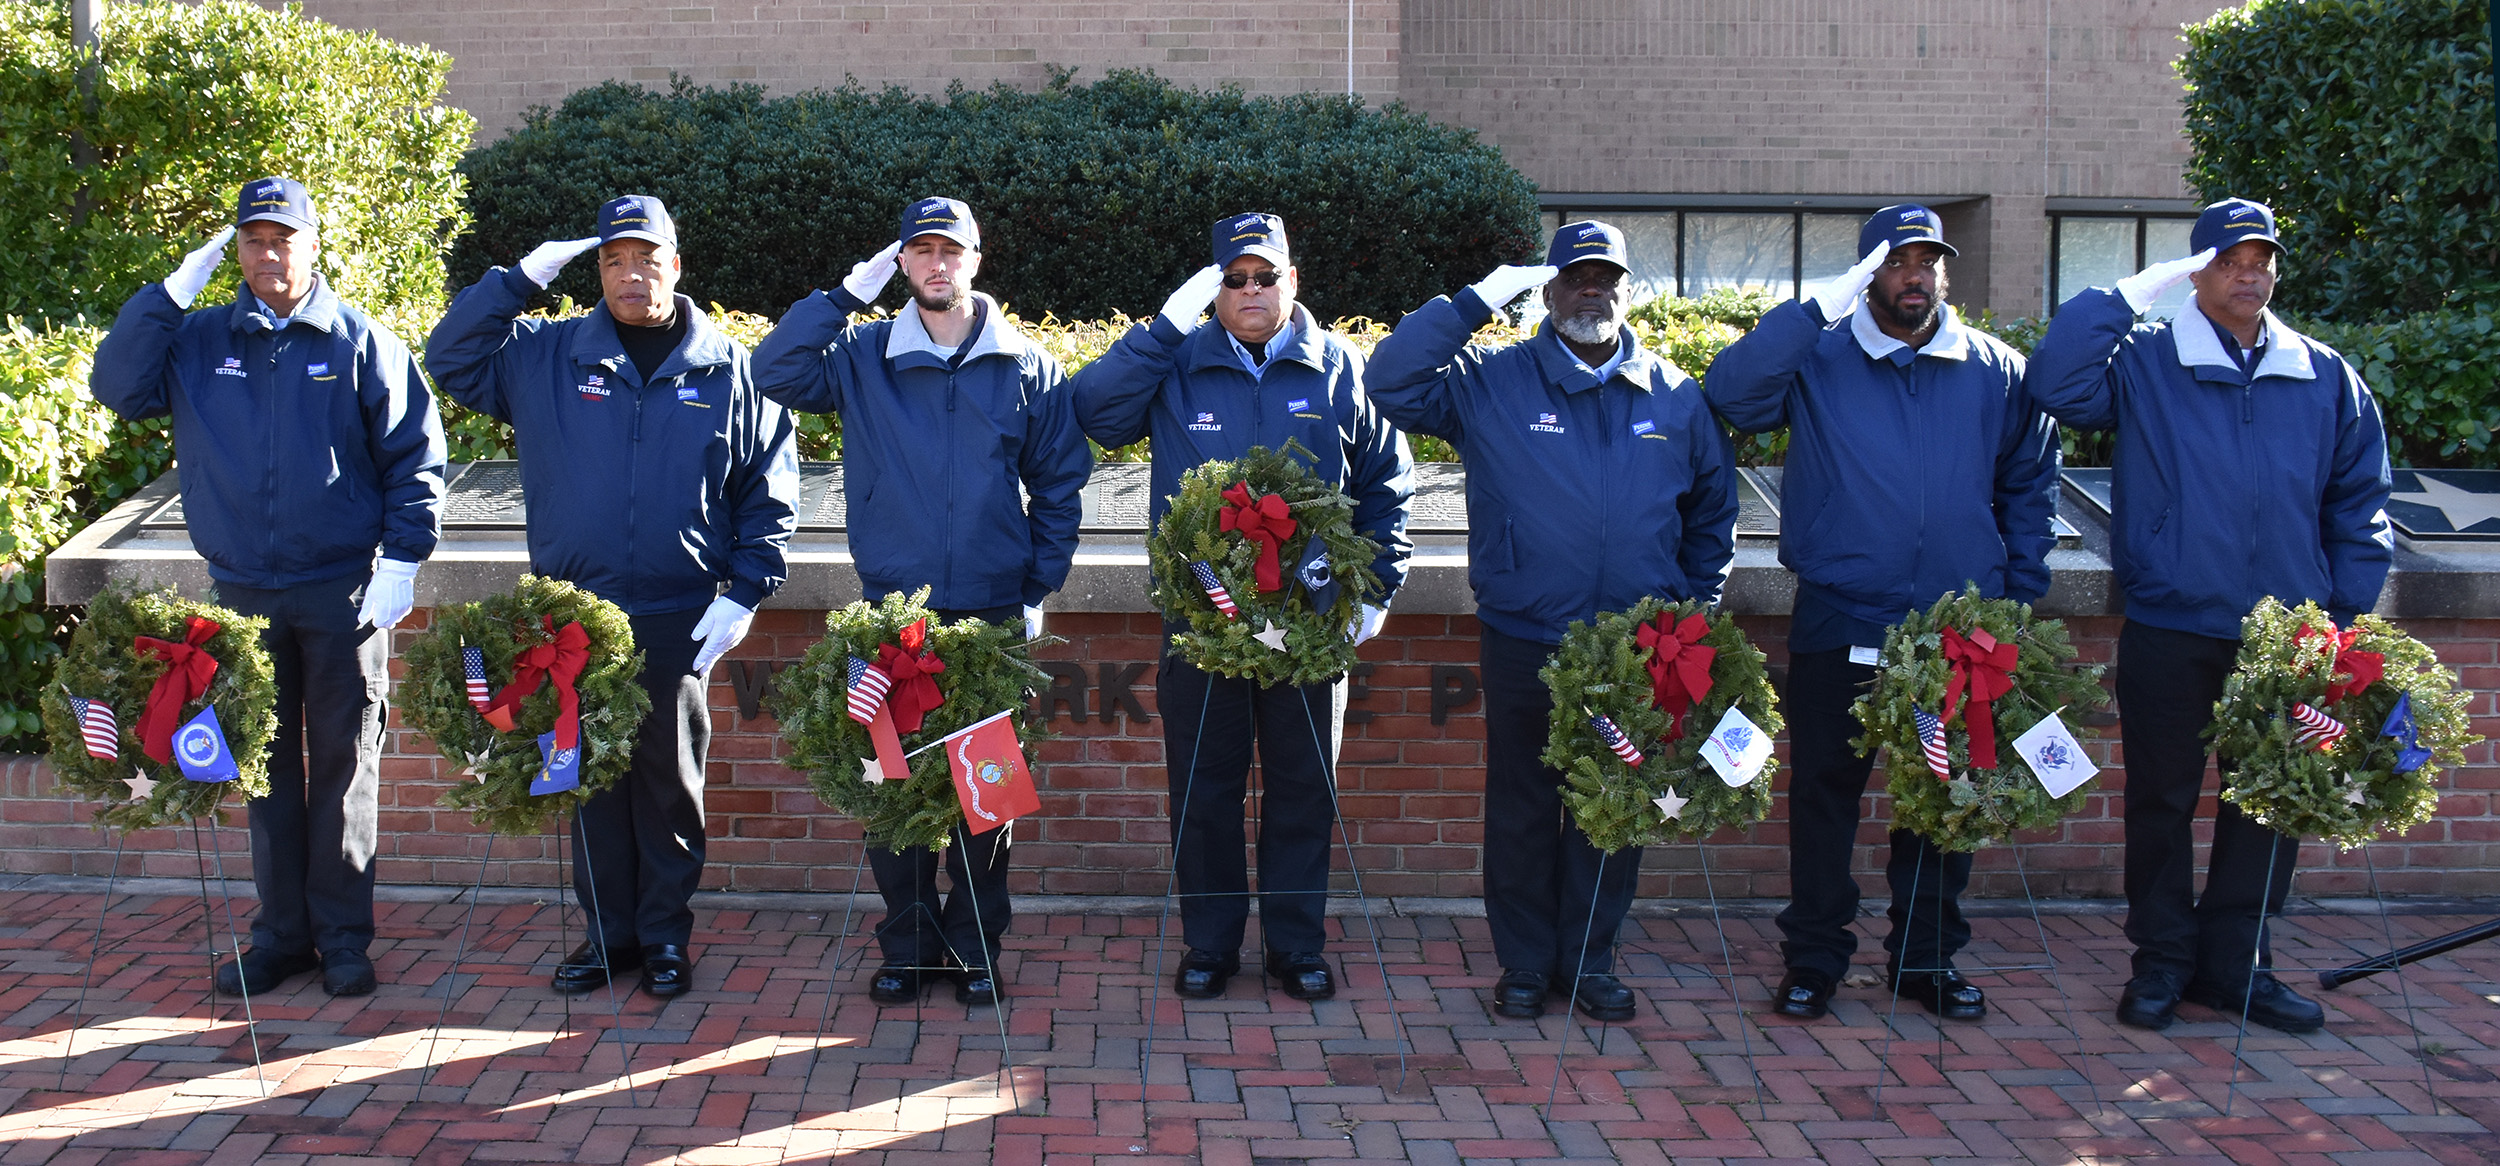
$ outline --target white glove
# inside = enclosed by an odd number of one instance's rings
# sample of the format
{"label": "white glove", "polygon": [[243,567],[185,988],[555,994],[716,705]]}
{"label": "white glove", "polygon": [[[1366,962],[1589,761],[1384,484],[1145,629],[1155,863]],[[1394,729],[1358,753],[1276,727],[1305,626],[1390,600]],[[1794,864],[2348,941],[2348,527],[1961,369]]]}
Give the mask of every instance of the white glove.
{"label": "white glove", "polygon": [[722,595],[715,598],[690,634],[691,639],[704,641],[691,669],[698,674],[706,672],[718,658],[733,648],[745,638],[751,626],[754,614],[752,610]]}
{"label": "white glove", "polygon": [[413,583],[420,565],[384,557],[380,560],[365,590],[365,595],[359,615],[359,623],[386,630],[394,627],[408,616],[414,605]]}
{"label": "white glove", "polygon": [[1043,609],[1038,605],[1025,605],[1023,609],[1025,635],[1028,641],[1039,639],[1043,633],[1044,616]]}
{"label": "white glove", "polygon": [[2164,292],[2208,265],[2217,255],[2216,249],[2209,249],[2188,257],[2155,264],[2134,275],[2119,279],[2115,288],[2136,314],[2142,314],[2152,306]]}
{"label": "white glove", "polygon": [[1488,306],[1498,312],[1527,290],[1549,282],[1559,274],[1559,268],[1551,265],[1522,266],[1518,265],[1503,265],[1470,287]]}
{"label": "white glove", "polygon": [[599,246],[600,240],[595,236],[581,239],[544,242],[519,261],[517,268],[522,274],[543,289],[548,286],[565,265],[581,254]]}
{"label": "white glove", "polygon": [[873,303],[898,270],[898,258],[901,244],[899,240],[888,245],[871,257],[856,264],[842,283],[843,290],[863,304]]}
{"label": "white glove", "polygon": [[1840,275],[1817,285],[1800,298],[1814,301],[1825,323],[1837,322],[1854,311],[1858,298],[1871,284],[1875,273],[1891,250],[1890,241],[1881,241],[1870,253]]}
{"label": "white glove", "polygon": [[1384,608],[1365,602],[1356,618],[1349,623],[1348,633],[1354,645],[1358,647],[1378,635],[1384,626],[1387,613]]}
{"label": "white glove", "polygon": [[1214,299],[1223,277],[1223,269],[1211,264],[1195,273],[1171,294],[1158,313],[1158,318],[1168,322],[1179,331],[1186,332],[1194,328]]}
{"label": "white glove", "polygon": [[188,309],[203,289],[214,271],[224,259],[226,246],[235,234],[235,229],[230,226],[220,230],[208,243],[190,253],[174,272],[164,279],[162,287],[179,308]]}

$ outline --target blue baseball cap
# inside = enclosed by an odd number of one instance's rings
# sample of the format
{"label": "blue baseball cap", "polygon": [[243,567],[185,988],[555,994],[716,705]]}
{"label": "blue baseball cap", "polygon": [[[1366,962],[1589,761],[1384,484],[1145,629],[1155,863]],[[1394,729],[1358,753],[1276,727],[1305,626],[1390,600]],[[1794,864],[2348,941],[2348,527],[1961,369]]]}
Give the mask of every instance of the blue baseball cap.
{"label": "blue baseball cap", "polygon": [[2218,251],[2227,250],[2239,243],[2252,240],[2261,240],[2271,245],[2279,252],[2288,252],[2278,237],[2274,213],[2266,205],[2242,198],[2225,198],[2202,209],[2191,231],[2189,246],[2191,255],[2211,249]]}
{"label": "blue baseball cap", "polygon": [[1594,220],[1584,220],[1560,226],[1549,245],[1547,264],[1561,269],[1583,260],[1596,260],[1609,263],[1627,272],[1631,271],[1627,244],[1621,231],[1613,225]]}
{"label": "blue baseball cap", "polygon": [[620,239],[639,239],[670,247],[677,246],[677,236],[673,220],[661,200],[654,196],[634,194],[621,196],[605,204],[599,214],[597,234],[601,244]]}
{"label": "blue baseball cap", "polygon": [[240,188],[237,198],[236,227],[256,221],[275,221],[300,231],[318,231],[317,217],[309,194],[298,181],[282,177],[269,177],[248,182]]}
{"label": "blue baseball cap", "polygon": [[1911,243],[1928,243],[1941,248],[1947,255],[1958,256],[1958,250],[1943,239],[1941,217],[1929,208],[1914,204],[1898,204],[1877,210],[1860,229],[1857,254],[1861,260],[1880,244],[1889,242],[1896,250]]}
{"label": "blue baseball cap", "polygon": [[917,237],[933,234],[950,239],[973,251],[980,251],[979,229],[968,206],[959,199],[932,197],[913,202],[903,210],[898,231],[898,242],[907,244]]}
{"label": "blue baseball cap", "polygon": [[1227,267],[1236,259],[1246,254],[1259,256],[1282,268],[1291,266],[1289,243],[1281,218],[1272,214],[1247,213],[1220,220],[1211,227],[1211,248],[1214,266]]}

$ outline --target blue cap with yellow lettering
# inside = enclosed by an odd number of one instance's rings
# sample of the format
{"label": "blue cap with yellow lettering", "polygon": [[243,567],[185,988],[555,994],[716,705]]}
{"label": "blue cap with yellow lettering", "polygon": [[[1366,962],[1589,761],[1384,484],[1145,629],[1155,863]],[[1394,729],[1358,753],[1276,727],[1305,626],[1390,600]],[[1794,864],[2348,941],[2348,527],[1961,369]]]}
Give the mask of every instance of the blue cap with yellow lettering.
{"label": "blue cap with yellow lettering", "polygon": [[2191,231],[2189,246],[2192,255],[2209,249],[2223,251],[2245,241],[2260,240],[2272,245],[2278,252],[2286,251],[2278,236],[2274,214],[2267,205],[2240,198],[2225,198],[2202,209]]}
{"label": "blue cap with yellow lettering", "polygon": [[1547,264],[1559,268],[1565,268],[1576,262],[1590,259],[1605,262],[1630,272],[1628,248],[1620,228],[1592,219],[1561,225],[1549,245]]}
{"label": "blue cap with yellow lettering", "polygon": [[619,239],[640,239],[671,247],[677,246],[677,238],[673,220],[661,200],[653,196],[634,194],[616,198],[603,206],[599,215],[597,235],[602,244]]}
{"label": "blue cap with yellow lettering", "polygon": [[269,177],[244,184],[237,195],[236,227],[256,221],[274,221],[300,231],[318,231],[317,218],[309,194],[298,181],[282,177]]}
{"label": "blue cap with yellow lettering", "polygon": [[1211,248],[1214,265],[1222,269],[1244,254],[1260,256],[1281,268],[1291,266],[1289,244],[1282,219],[1273,214],[1247,213],[1220,220],[1211,228]]}
{"label": "blue cap with yellow lettering", "polygon": [[933,234],[952,240],[973,251],[980,251],[979,229],[968,206],[959,199],[932,197],[913,202],[904,209],[898,230],[898,242],[907,244],[917,237]]}
{"label": "blue cap with yellow lettering", "polygon": [[1958,256],[1958,250],[1942,238],[1942,218],[1930,208],[1913,204],[1900,204],[1877,210],[1863,225],[1859,237],[1857,254],[1862,259],[1882,243],[1890,243],[1895,250],[1912,243],[1927,243],[1941,248],[1947,255]]}

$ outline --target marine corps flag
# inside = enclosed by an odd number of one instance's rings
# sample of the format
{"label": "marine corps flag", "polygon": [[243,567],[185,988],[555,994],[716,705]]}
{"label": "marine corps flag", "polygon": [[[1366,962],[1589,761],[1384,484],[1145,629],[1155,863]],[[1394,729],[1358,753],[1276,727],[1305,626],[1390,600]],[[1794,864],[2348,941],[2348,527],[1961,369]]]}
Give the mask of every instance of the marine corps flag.
{"label": "marine corps flag", "polygon": [[1039,798],[1009,717],[1014,713],[1012,709],[994,715],[947,736],[943,741],[968,833],[984,834],[1040,807]]}

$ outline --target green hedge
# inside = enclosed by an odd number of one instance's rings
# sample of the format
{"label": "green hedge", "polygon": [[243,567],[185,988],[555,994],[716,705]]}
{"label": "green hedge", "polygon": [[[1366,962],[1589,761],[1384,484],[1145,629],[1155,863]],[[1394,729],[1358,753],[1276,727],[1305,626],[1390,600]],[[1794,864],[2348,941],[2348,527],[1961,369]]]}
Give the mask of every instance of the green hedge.
{"label": "green hedge", "polygon": [[2208,199],[2234,195],[2267,201],[2278,213],[2288,249],[2277,307],[2330,320],[2364,321],[2500,298],[2500,172],[2495,166],[2493,58],[2489,0],[2259,0],[2187,26],[2180,70],[2188,85],[2185,128],[2194,150],[2187,178]]}
{"label": "green hedge", "polygon": [[2391,458],[2398,466],[2500,468],[2500,446],[2493,437],[2500,424],[2500,304],[2485,304],[2417,313],[2386,323],[2348,324],[2305,322],[2296,325],[2346,355],[2378,396],[2388,432]]}
{"label": "green hedge", "polygon": [[[1390,318],[1533,251],[1541,237],[1533,187],[1492,148],[1395,105],[1376,110],[1334,95],[1250,97],[1236,90],[1190,91],[1143,72],[1115,72],[1096,84],[1075,85],[1062,70],[1039,92],[955,89],[937,98],[851,87],[768,98],[759,87],[699,88],[680,80],[665,94],[613,82],[579,91],[463,160],[476,227],[453,248],[452,273],[463,284],[547,239],[587,235],[598,204],[622,192],[657,194],[677,217],[686,255],[685,291],[698,300],[774,315],[891,241],[902,205],[938,193],[966,199],[983,227],[985,257],[978,286],[1033,317],[1087,318],[1152,312],[1188,273],[1206,263],[1209,226],[1223,215],[1258,209],[1283,215],[1303,279],[1303,299],[1320,318]],[[598,295],[591,264],[574,264],[551,290],[587,303]]]}

